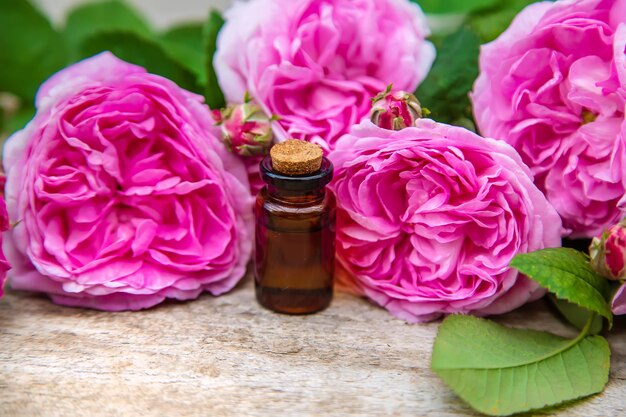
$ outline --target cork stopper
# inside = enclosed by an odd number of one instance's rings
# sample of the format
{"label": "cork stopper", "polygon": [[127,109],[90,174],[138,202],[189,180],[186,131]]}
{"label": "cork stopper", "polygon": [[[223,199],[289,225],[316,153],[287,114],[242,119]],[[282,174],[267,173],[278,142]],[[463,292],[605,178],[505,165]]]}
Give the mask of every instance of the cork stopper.
{"label": "cork stopper", "polygon": [[320,170],[323,154],[322,148],[318,145],[301,140],[291,139],[275,145],[271,148],[270,153],[273,170],[285,175],[308,175]]}

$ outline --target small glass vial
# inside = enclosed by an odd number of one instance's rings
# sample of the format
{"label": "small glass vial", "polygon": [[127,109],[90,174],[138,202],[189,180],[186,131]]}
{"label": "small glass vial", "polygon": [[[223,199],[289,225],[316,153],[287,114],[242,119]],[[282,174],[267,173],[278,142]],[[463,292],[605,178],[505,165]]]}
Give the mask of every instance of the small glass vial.
{"label": "small glass vial", "polygon": [[257,301],[264,307],[279,313],[294,314],[308,314],[323,310],[330,305],[333,294],[333,282],[335,251],[335,206],[332,193],[327,193],[325,187],[332,180],[333,164],[323,156],[321,148],[317,145],[298,140],[288,140],[273,147],[270,154],[260,163],[261,176],[266,185],[258,195],[255,207],[256,229],[254,266]]}

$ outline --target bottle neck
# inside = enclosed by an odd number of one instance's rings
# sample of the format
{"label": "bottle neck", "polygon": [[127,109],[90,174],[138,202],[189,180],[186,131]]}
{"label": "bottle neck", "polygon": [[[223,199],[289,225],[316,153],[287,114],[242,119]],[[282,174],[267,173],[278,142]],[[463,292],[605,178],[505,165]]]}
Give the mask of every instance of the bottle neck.
{"label": "bottle neck", "polygon": [[290,176],[282,174],[273,170],[272,166],[271,157],[267,156],[260,164],[260,171],[261,177],[267,185],[267,192],[269,197],[296,202],[313,201],[324,198],[325,192],[325,186],[332,180],[333,172],[333,166],[331,161],[324,156],[319,171],[306,176]]}
{"label": "bottle neck", "polygon": [[278,188],[268,184],[267,189],[268,195],[273,198],[291,203],[308,203],[319,200],[323,200],[325,196],[325,187],[317,188],[312,190],[298,191],[279,189]]}

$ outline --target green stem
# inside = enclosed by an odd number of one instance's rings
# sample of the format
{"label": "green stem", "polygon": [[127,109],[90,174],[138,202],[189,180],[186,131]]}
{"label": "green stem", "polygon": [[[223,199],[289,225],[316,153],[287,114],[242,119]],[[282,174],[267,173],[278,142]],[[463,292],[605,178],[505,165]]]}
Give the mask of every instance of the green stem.
{"label": "green stem", "polygon": [[507,369],[525,366],[543,361],[561,353],[571,348],[577,344],[583,339],[589,335],[594,319],[599,315],[596,313],[592,313],[580,332],[574,339],[569,340],[565,339],[564,342],[567,342],[561,347],[548,353],[541,357],[528,359],[527,361],[520,363],[516,363],[509,366],[497,366],[492,368],[488,366],[485,366],[480,369]]}
{"label": "green stem", "polygon": [[[561,348],[556,351],[550,353],[538,359],[533,359],[532,363],[533,362],[539,362],[561,353],[569,349],[577,344],[588,335],[594,320],[598,313],[592,313],[587,321],[585,325],[577,336],[568,343]],[[519,364],[514,366],[520,366]],[[527,365],[526,363],[522,365]]]}
{"label": "green stem", "polygon": [[597,313],[592,313],[589,318],[585,325],[579,334],[573,341],[572,345],[576,343],[588,335],[589,332],[593,323],[593,322],[597,315]]}

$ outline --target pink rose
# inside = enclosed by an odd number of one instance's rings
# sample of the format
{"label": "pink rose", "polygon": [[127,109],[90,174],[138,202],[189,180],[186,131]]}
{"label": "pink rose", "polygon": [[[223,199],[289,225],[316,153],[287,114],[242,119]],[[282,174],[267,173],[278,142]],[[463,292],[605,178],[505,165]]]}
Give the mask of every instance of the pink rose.
{"label": "pink rose", "polygon": [[331,157],[335,165],[335,178],[331,186],[337,197],[337,259],[347,273],[342,278],[343,284],[389,310],[393,315],[411,322],[428,321],[447,313],[497,314],[507,312],[544,293],[536,284],[507,266],[516,254],[560,246],[561,222],[556,212],[533,183],[531,174],[513,148],[503,142],[482,138],[465,129],[436,123],[423,118],[412,127],[397,131],[382,129],[365,120],[341,139]]}
{"label": "pink rose", "polygon": [[202,98],[180,88],[170,81],[119,60],[109,53],[104,53],[60,71],[43,85],[37,96],[37,114],[27,127],[10,138],[5,146],[4,165],[7,171],[6,195],[10,219],[17,224],[9,235],[5,245],[14,268],[12,283],[15,289],[46,292],[58,304],[110,310],[134,310],[152,307],[167,298],[186,300],[196,298],[203,290],[218,295],[230,290],[244,274],[251,251],[252,229],[251,204],[245,167],[219,140],[219,128],[214,127],[209,109],[202,102]]}
{"label": "pink rose", "polygon": [[482,134],[504,140],[515,147],[536,176],[536,182],[562,217],[566,233],[575,238],[596,236],[624,215],[618,204],[626,194],[626,125],[623,121],[626,102],[626,0],[565,0],[532,4],[522,11],[507,30],[498,39],[482,48],[480,59],[481,73],[475,85],[472,97],[476,119]]}
{"label": "pink rose", "polygon": [[335,141],[353,125],[368,115],[371,105],[370,99],[392,82],[397,90],[414,91],[429,71],[435,56],[434,46],[424,40],[429,34],[425,16],[417,5],[407,0],[253,0],[248,2],[238,2],[225,14],[227,22],[219,34],[217,51],[214,62],[221,87],[229,101],[240,102],[247,90],[262,105],[268,115],[277,115],[280,119],[274,125],[279,141],[292,137],[319,143],[327,151],[333,148]]}

